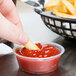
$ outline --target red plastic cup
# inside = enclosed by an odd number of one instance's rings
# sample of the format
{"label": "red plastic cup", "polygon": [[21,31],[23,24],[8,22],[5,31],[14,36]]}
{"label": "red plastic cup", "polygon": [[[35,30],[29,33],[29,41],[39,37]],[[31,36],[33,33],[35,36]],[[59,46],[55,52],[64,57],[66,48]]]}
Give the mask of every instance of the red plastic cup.
{"label": "red plastic cup", "polygon": [[[39,74],[43,74],[55,71],[58,67],[58,64],[61,56],[64,52],[64,48],[60,45],[55,43],[50,43],[50,45],[52,45],[56,47],[60,52],[60,54],[53,56],[45,58],[39,58],[25,57],[20,55],[15,52],[19,65],[20,69],[25,72]],[[19,48],[19,47],[18,46],[18,48]],[[15,50],[16,50],[16,49],[15,48]]]}

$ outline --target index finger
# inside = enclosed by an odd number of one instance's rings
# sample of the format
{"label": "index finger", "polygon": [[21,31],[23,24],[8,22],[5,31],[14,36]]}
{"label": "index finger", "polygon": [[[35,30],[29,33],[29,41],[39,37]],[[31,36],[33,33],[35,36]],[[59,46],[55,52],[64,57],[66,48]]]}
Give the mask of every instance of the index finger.
{"label": "index finger", "polygon": [[19,17],[15,6],[12,0],[1,0],[0,3],[0,12],[10,21],[17,26],[21,28],[22,28],[22,25]]}

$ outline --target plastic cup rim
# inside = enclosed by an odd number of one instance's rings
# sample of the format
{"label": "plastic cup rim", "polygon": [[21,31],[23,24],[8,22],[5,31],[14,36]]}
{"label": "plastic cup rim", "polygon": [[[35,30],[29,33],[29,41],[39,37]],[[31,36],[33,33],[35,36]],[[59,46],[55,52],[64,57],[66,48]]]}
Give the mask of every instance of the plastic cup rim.
{"label": "plastic cup rim", "polygon": [[21,57],[21,58],[32,59],[53,59],[62,55],[65,51],[64,47],[59,44],[52,42],[50,43],[46,43],[52,45],[56,47],[57,46],[61,48],[61,50],[59,54],[54,56],[43,58],[37,58],[29,57],[25,57],[20,55],[15,52],[15,48],[16,49],[20,47],[15,47],[14,50],[15,55]]}

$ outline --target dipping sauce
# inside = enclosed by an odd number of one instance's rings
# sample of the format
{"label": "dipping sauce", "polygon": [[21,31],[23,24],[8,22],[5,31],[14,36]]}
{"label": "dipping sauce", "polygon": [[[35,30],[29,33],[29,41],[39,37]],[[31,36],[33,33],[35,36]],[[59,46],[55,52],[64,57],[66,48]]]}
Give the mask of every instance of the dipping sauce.
{"label": "dipping sauce", "polygon": [[44,74],[55,71],[58,67],[58,64],[61,56],[64,52],[64,48],[60,45],[55,43],[46,44],[42,44],[38,43],[36,45],[41,49],[39,50],[29,50],[25,48],[21,47],[19,49],[19,47],[15,49],[15,54],[17,58],[19,65],[19,67],[22,71],[35,74]]}
{"label": "dipping sauce", "polygon": [[24,48],[20,48],[16,49],[16,53],[23,56],[28,57],[33,57],[40,58],[44,58],[54,56],[59,54],[60,52],[57,48],[51,45],[45,44],[47,45],[42,45],[39,43],[35,44],[41,49],[39,50],[31,50]]}

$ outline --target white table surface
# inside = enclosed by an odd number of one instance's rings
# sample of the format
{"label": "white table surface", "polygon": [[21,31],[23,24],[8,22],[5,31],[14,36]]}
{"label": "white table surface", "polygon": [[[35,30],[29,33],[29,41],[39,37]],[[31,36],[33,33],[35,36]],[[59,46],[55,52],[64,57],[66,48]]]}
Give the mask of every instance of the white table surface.
{"label": "white table surface", "polygon": [[33,8],[26,4],[25,4],[22,2],[18,0],[17,3],[17,7],[16,5],[17,9],[18,12],[23,25],[24,30],[28,35],[32,41],[36,41],[45,42],[49,42],[54,40],[58,35],[54,33],[45,26],[41,18],[38,14],[34,12]]}

